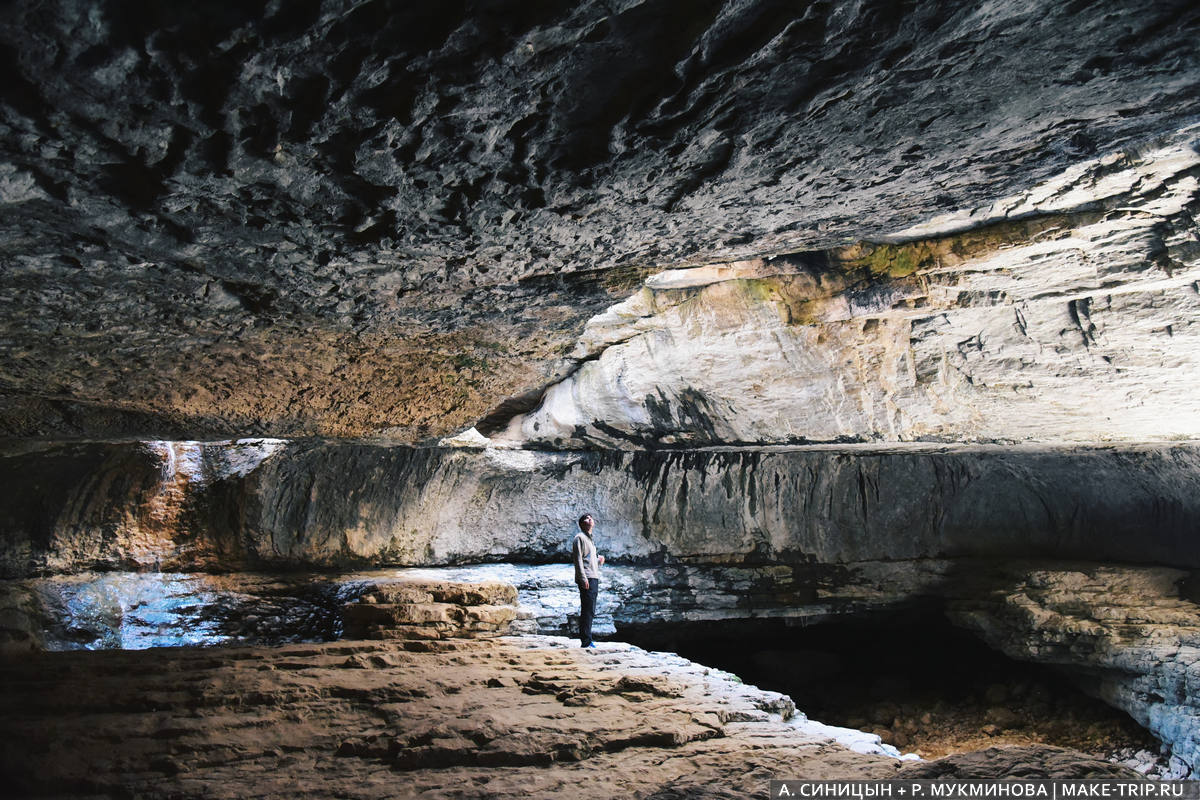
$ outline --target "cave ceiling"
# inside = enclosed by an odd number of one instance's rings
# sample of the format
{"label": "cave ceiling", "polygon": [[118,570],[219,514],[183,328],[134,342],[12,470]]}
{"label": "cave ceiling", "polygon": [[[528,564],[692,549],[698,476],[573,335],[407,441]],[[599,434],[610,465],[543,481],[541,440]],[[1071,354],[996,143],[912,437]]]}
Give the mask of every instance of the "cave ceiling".
{"label": "cave ceiling", "polygon": [[[784,281],[774,306],[793,327],[854,323],[868,340],[886,334],[887,368],[857,362],[854,373],[909,370],[914,381],[877,388],[895,408],[840,373],[839,351],[828,350],[795,380],[828,375],[819,424],[801,425],[791,407],[772,406],[756,423],[730,427],[713,418],[753,413],[677,369],[664,384],[690,404],[662,410],[664,393],[642,409],[583,432],[639,442],[750,440],[1004,440],[995,411],[1046,421],[1017,427],[1017,441],[1100,440],[1121,421],[1089,426],[1059,412],[1094,385],[1113,385],[1113,358],[1128,358],[1114,393],[1142,412],[1129,436],[1200,436],[1194,424],[1156,427],[1152,419],[1195,415],[1197,328],[1196,161],[1200,99],[1200,7],[1193,2],[772,2],[764,0],[611,0],[607,2],[155,2],[15,0],[0,8],[0,52],[6,77],[0,108],[0,436],[50,438],[214,438],[244,435],[350,437],[426,443],[489,419],[488,430],[533,409],[543,391],[600,359],[586,345],[597,324],[664,270],[742,263],[729,278]],[[1020,303],[1043,295],[995,285],[998,275],[1055,276],[1072,260],[1037,250],[1050,229],[1102,246],[1078,249],[1097,270],[1054,287],[1061,316],[1030,314],[1045,335],[931,396],[918,386],[935,339],[967,360],[1021,320]],[[1146,348],[1135,334],[1120,352],[1103,354],[1094,317],[1113,271],[1132,274],[1105,332],[1164,331],[1173,344]],[[1034,362],[1040,405],[963,408],[959,384],[1026,385],[1012,371]],[[886,297],[897,286],[908,327],[828,311],[836,298]],[[724,331],[760,317],[761,307],[703,301],[741,317],[687,314],[667,338]],[[847,337],[846,329],[810,329],[796,346],[808,353]],[[952,252],[957,300],[929,290],[942,260]],[[738,393],[772,394],[758,378],[741,376]],[[994,259],[1010,246],[1026,253],[1019,270]],[[981,296],[1005,315],[971,322]],[[737,346],[752,361],[759,341],[746,332]],[[1174,386],[1166,401],[1135,386]],[[978,285],[969,261],[991,259]]]}

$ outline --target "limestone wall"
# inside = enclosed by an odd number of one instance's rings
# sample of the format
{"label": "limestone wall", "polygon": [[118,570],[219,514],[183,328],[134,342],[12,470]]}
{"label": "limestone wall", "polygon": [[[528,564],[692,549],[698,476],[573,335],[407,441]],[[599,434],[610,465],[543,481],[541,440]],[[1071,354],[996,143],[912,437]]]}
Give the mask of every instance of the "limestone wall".
{"label": "limestone wall", "polygon": [[315,566],[428,565],[507,560],[536,562],[563,560],[579,514],[594,513],[601,550],[619,560],[647,564],[671,558],[698,563],[842,563],[874,560],[972,556],[1052,557],[1200,567],[1200,546],[1193,535],[1200,520],[1200,449],[1192,445],[1054,450],[999,448],[870,451],[841,449],[547,453],[490,449],[420,449],[352,444],[227,444],[196,446],[192,467],[176,459],[173,474],[163,451],[136,445],[72,445],[0,457],[4,513],[0,520],[0,562],[8,576],[98,568],[170,566],[175,569]]}
{"label": "limestone wall", "polygon": [[1200,448],[1185,446],[1137,449],[1017,450],[988,449],[918,452],[860,452],[827,450],[538,453],[518,451],[422,450],[346,445],[291,446],[246,476],[240,534],[255,559],[331,564],[350,561],[440,564],[478,560],[562,558],[577,517],[587,511],[598,517],[597,541],[611,557],[643,561],[671,557],[700,562],[839,562],[948,556],[1048,556],[1200,566],[1200,549],[1192,535],[1200,518]]}

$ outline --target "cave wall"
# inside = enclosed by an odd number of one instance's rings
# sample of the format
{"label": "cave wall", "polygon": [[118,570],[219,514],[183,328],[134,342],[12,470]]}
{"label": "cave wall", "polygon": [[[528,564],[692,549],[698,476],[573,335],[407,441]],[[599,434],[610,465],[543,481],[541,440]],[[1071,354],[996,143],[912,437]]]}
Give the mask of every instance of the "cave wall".
{"label": "cave wall", "polygon": [[4,545],[0,550],[0,574],[11,576],[42,570],[69,571],[98,566],[152,566],[158,554],[174,550],[173,540],[179,533],[154,518],[152,503],[164,488],[160,460],[150,448],[138,445],[79,444],[43,447],[4,456],[4,502],[0,504],[0,524]]}
{"label": "cave wall", "polygon": [[494,450],[419,450],[347,445],[288,448],[247,477],[242,536],[256,558],[334,563],[341,558],[433,564],[485,559],[562,558],[580,513],[596,515],[599,541],[610,556],[639,560],[673,557],[701,562],[844,562],[948,556],[1056,556],[1200,566],[1200,549],[1193,535],[1200,517],[1200,449],[1190,446],[1047,451],[990,449],[911,452],[839,452],[834,450],[598,452],[563,454]]}
{"label": "cave wall", "polygon": [[[587,511],[599,519],[598,539],[608,556],[642,564],[676,558],[695,563],[846,563],[878,560],[972,557],[1077,558],[1200,567],[1200,545],[1193,534],[1200,519],[1200,448],[1190,445],[1042,450],[1027,448],[929,448],[922,452],[819,449],[551,453],[496,449],[423,449],[340,443],[252,443],[192,445],[193,455],[188,480],[168,479],[164,456],[134,445],[70,445],[0,458],[5,477],[4,568],[10,576],[91,568],[148,567],[223,569],[308,566],[429,565],[505,560],[528,561],[563,560],[578,516]],[[118,484],[128,462],[139,466],[139,481]],[[173,512],[153,516],[171,498]]]}
{"label": "cave wall", "polygon": [[976,633],[989,645],[1015,658],[1054,665],[1064,670],[1092,694],[1125,711],[1171,747],[1173,759],[1183,763],[1188,778],[1200,774],[1200,696],[1195,678],[1200,670],[1200,607],[1196,606],[1195,576],[1174,569],[1089,565],[1024,567],[1004,566],[970,585],[947,605],[950,621]]}
{"label": "cave wall", "polygon": [[171,570],[230,570],[246,562],[237,522],[241,491],[238,481],[278,444],[255,440],[204,445],[193,442],[95,443],[80,442],[18,446],[10,443],[0,454],[0,473],[3,483],[0,506],[0,577],[66,573],[90,569]]}
{"label": "cave wall", "polygon": [[944,219],[891,244],[864,245],[663,272],[649,277],[631,297],[589,320],[571,354],[579,366],[565,379],[549,387],[538,407],[489,434],[530,447],[642,447],[744,443],[928,441],[1079,443],[1170,441],[1200,437],[1200,228],[1200,150],[1190,144],[1098,158],[1042,185],[959,219]]}

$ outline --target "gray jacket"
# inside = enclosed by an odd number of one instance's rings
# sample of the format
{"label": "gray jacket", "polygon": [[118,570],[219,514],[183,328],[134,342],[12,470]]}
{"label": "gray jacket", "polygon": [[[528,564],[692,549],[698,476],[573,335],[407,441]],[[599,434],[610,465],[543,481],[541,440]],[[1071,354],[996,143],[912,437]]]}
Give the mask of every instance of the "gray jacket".
{"label": "gray jacket", "polygon": [[597,551],[592,539],[581,531],[575,537],[572,543],[572,551],[575,573],[575,582],[581,586],[585,577],[589,580],[600,578]]}

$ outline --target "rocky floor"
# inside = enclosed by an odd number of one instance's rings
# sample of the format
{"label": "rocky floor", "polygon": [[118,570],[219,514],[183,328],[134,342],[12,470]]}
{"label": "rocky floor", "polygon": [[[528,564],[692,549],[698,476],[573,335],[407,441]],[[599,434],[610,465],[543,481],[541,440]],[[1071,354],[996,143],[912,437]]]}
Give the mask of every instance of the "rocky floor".
{"label": "rocky floor", "polygon": [[[588,786],[590,791],[621,797],[743,796],[760,793],[771,776],[883,778],[934,767],[852,750],[830,737],[836,731],[804,721],[785,696],[744,685],[731,676],[675,657],[612,643],[587,653],[554,636],[476,640],[343,642],[246,649],[227,648],[48,653],[9,658],[0,664],[3,771],[13,792],[33,797],[258,798],[285,797],[551,797]],[[1056,775],[1113,774],[1121,769],[1063,751],[1044,749],[999,758],[1024,771]],[[999,757],[992,753],[968,761],[990,763]]]}
{"label": "rocky floor", "polygon": [[872,617],[827,622],[813,627],[787,626],[775,621],[710,622],[699,625],[676,624],[642,632],[627,631],[631,643],[647,646],[650,642],[701,663],[731,671],[748,682],[787,694],[808,717],[832,725],[870,732],[901,751],[932,759],[996,746],[1047,745],[1077,750],[1100,758],[1128,763],[1158,778],[1170,773],[1170,763],[1159,754],[1161,743],[1125,713],[1084,692],[1065,675],[1043,665],[1012,660],[951,625],[934,612],[913,610],[903,615],[880,612]]}
{"label": "rocky floor", "polygon": [[1013,565],[994,576],[992,589],[969,602],[957,601],[949,610],[950,618],[1011,657],[1067,667],[1075,664],[1080,685],[1112,705],[1122,709],[1172,747],[1173,758],[1194,777],[1200,760],[1200,713],[1195,688],[1200,649],[1200,610],[1195,601],[1195,581],[1188,572],[1160,567],[1126,568],[1095,564],[1079,564],[1051,569]]}
{"label": "rocky floor", "polygon": [[878,702],[867,698],[830,698],[830,703],[843,699],[852,701],[827,715],[819,707],[805,707],[808,713],[825,721],[874,733],[887,743],[925,758],[937,758],[954,753],[969,752],[997,745],[1022,745],[1045,744],[1078,750],[1104,758],[1141,753],[1148,767],[1156,765],[1159,742],[1130,718],[1098,701],[1087,702],[1075,688],[1042,683],[1013,685],[993,684],[983,694],[958,697],[951,701],[923,696],[907,697],[901,702]]}

